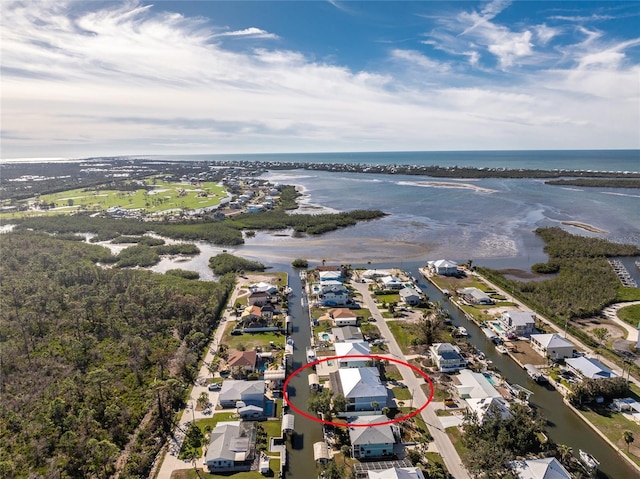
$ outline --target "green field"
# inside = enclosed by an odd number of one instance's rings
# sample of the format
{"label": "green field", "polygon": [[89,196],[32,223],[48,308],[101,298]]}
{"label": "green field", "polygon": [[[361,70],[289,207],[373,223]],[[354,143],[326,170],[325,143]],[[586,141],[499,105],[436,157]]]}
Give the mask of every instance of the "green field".
{"label": "green field", "polygon": [[163,181],[155,178],[148,178],[139,189],[129,191],[111,190],[96,188],[84,188],[44,195],[26,200],[30,206],[29,211],[6,213],[0,215],[3,219],[37,215],[73,213],[79,211],[102,211],[114,207],[141,211],[146,214],[184,210],[191,210],[218,205],[227,195],[225,188],[213,182],[207,182],[195,184]]}

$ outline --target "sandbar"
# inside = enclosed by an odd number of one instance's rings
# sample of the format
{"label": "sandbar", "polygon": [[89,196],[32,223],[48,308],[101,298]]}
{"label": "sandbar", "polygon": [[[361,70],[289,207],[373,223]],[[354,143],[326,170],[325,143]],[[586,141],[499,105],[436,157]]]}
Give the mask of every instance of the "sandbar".
{"label": "sandbar", "polygon": [[608,231],[601,229],[589,224],[573,221],[563,221],[562,224],[569,226],[571,226],[585,230],[591,232],[600,234],[604,234],[608,233]]}

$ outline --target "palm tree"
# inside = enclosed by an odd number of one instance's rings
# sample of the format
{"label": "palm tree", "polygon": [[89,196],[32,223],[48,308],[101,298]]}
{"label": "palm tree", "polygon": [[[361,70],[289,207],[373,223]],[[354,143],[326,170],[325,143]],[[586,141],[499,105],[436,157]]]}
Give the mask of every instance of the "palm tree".
{"label": "palm tree", "polygon": [[573,454],[573,449],[569,446],[564,444],[560,444],[557,448],[559,456],[560,456],[560,460],[563,464],[567,465],[571,459]]}
{"label": "palm tree", "polygon": [[634,437],[632,432],[628,430],[625,430],[623,433],[623,438],[627,445],[627,452],[629,452],[630,445],[633,441],[634,443]]}

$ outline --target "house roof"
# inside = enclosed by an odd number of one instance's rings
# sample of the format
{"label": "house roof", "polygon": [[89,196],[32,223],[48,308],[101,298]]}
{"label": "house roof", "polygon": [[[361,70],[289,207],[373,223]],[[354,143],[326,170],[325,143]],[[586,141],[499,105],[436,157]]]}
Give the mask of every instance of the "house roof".
{"label": "house roof", "polygon": [[535,340],[545,348],[571,347],[575,346],[573,344],[560,336],[554,333],[552,334],[531,334],[531,341]]}
{"label": "house roof", "polygon": [[253,413],[251,412],[263,413],[264,409],[261,407],[251,405],[247,405],[238,409],[237,412],[241,415],[245,413]]}
{"label": "house roof", "polygon": [[249,317],[247,316],[252,316],[261,317],[261,307],[256,305],[252,305],[254,306],[247,307],[244,309],[241,315],[242,318]]}
{"label": "house roof", "polygon": [[251,395],[264,393],[265,388],[265,384],[264,380],[253,381],[237,380],[226,380],[222,383],[222,387],[219,396],[219,401],[231,401],[236,400],[246,395]]}
{"label": "house roof", "polygon": [[385,276],[381,278],[380,281],[386,285],[387,284],[401,284],[402,282],[399,278],[392,276]]}
{"label": "house roof", "polygon": [[273,293],[277,292],[277,288],[275,285],[268,283],[264,282],[261,282],[253,284],[248,288],[252,291],[255,292],[262,292]]}
{"label": "house roof", "polygon": [[389,469],[379,470],[371,470],[367,471],[367,479],[424,479],[422,472],[418,467],[394,467]]}
{"label": "house roof", "polygon": [[[370,347],[368,342],[362,341],[357,342],[351,342],[335,343],[335,350],[336,356],[370,355]],[[367,360],[364,358],[357,358],[360,360]]]}
{"label": "house roof", "polygon": [[250,449],[250,439],[248,436],[242,437],[242,429],[240,421],[234,421],[230,422],[219,422],[211,433],[209,444],[205,458],[205,462],[209,462],[222,459],[233,461],[244,461]]}
{"label": "house roof", "polygon": [[350,309],[346,308],[333,308],[329,309],[327,313],[334,319],[351,319],[356,318],[356,314],[351,311]]}
{"label": "house roof", "polygon": [[456,377],[460,384],[456,386],[461,396],[468,396],[473,398],[501,397],[500,393],[496,390],[482,373],[476,373],[467,369],[463,369]]}
{"label": "house roof", "polygon": [[234,350],[230,350],[227,362],[230,367],[250,367],[252,368],[256,366],[257,352],[254,350],[242,351]]}
{"label": "house roof", "polygon": [[506,317],[510,318],[512,325],[524,326],[530,324],[535,324],[535,315],[533,312],[519,311],[506,311],[502,314]]}
{"label": "house roof", "polygon": [[429,348],[433,353],[445,360],[449,360],[462,359],[461,355],[458,348],[449,343],[435,343]]}
{"label": "house roof", "polygon": [[360,398],[379,397],[387,395],[387,389],[381,384],[378,370],[374,367],[357,368],[339,369],[338,374],[344,396],[351,399]]}
{"label": "house roof", "polygon": [[[349,435],[352,446],[359,445],[386,444],[390,444],[395,443],[395,437],[390,424],[381,426],[353,427],[348,428]],[[371,416],[360,416],[348,424],[379,424],[388,421],[387,417],[383,415],[375,415]]]}
{"label": "house roof", "polygon": [[387,276],[391,274],[392,273],[388,270],[376,269],[368,269],[370,270],[365,270],[362,274],[363,277],[368,278],[376,277],[381,276]]}
{"label": "house roof", "polygon": [[341,271],[333,270],[329,271],[319,271],[318,274],[321,281],[324,280],[338,280],[342,278],[342,274]]}
{"label": "house roof", "polygon": [[565,363],[574,369],[580,372],[583,376],[594,379],[605,378],[616,376],[614,372],[594,358],[580,357],[575,358],[566,358]]}
{"label": "house roof", "polygon": [[419,298],[420,294],[414,289],[409,287],[405,287],[399,291],[400,297],[418,296]]}
{"label": "house roof", "polygon": [[336,342],[346,341],[353,340],[363,340],[364,337],[359,327],[355,326],[345,326],[341,327],[332,328],[331,331],[332,335],[336,338]]}
{"label": "house roof", "polygon": [[476,413],[477,417],[481,424],[488,412],[491,416],[492,411],[493,412],[499,413],[502,419],[506,419],[511,416],[509,405],[504,401],[502,397],[487,397],[483,398],[470,398],[466,400],[470,410]]}
{"label": "house roof", "polygon": [[328,460],[330,457],[327,444],[323,441],[313,443],[314,456],[314,460],[318,461],[319,460],[324,459]]}
{"label": "house roof", "polygon": [[450,260],[444,259],[439,259],[429,263],[431,264],[436,268],[457,268],[458,264],[455,262]]}
{"label": "house roof", "polygon": [[571,476],[568,472],[556,458],[546,458],[542,459],[515,461],[510,463],[520,479],[571,479]]}

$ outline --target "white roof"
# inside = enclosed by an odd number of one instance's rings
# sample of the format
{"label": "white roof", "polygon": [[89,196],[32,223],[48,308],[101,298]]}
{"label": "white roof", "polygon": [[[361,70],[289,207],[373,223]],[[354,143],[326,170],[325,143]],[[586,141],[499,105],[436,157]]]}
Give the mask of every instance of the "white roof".
{"label": "white roof", "polygon": [[449,260],[443,259],[439,259],[441,260],[436,260],[428,263],[430,264],[437,268],[457,268],[458,264],[456,262]]}
{"label": "white roof", "polygon": [[457,378],[461,384],[456,386],[461,396],[468,396],[471,398],[482,398],[501,397],[500,393],[496,390],[482,373],[477,373],[467,369],[463,369],[457,376]]}
{"label": "white roof", "polygon": [[319,461],[317,460],[324,459],[330,459],[330,457],[327,444],[323,441],[313,443],[314,455],[314,460]]}
{"label": "white roof", "polygon": [[570,342],[558,335],[554,333],[552,334],[532,334],[530,339],[536,341],[546,348],[573,347],[573,343]]}
{"label": "white roof", "polygon": [[321,280],[335,279],[339,279],[343,276],[342,275],[340,271],[322,271],[318,273]]}
{"label": "white roof", "polygon": [[392,273],[388,270],[374,269],[370,269],[363,272],[362,276],[366,278],[370,278],[378,276],[386,276],[391,274]]}
{"label": "white roof", "polygon": [[281,427],[282,431],[289,430],[294,430],[295,416],[292,414],[284,414],[282,417],[282,423]]}
{"label": "white roof", "polygon": [[482,423],[485,416],[491,407],[495,408],[495,412],[499,413],[502,419],[508,419],[511,415],[508,404],[504,402],[503,398],[499,397],[489,397],[487,398],[470,398],[466,400],[470,410],[476,413],[477,416],[480,423]]}
{"label": "white roof", "polygon": [[392,276],[385,276],[381,278],[381,282],[382,282],[385,284],[395,284],[402,283],[402,282],[399,278]]}
{"label": "white roof", "polygon": [[511,311],[505,311],[502,315],[509,317],[514,325],[519,325],[524,326],[528,324],[535,324],[535,314],[532,312],[509,310]]}
{"label": "white roof", "polygon": [[373,470],[367,471],[368,474],[367,479],[424,479],[422,472],[418,467],[394,467],[392,468],[377,471]]}
{"label": "white roof", "polygon": [[219,396],[219,400],[224,401],[230,401],[238,399],[245,395],[251,395],[264,393],[265,389],[265,382],[262,380],[255,381],[235,380],[224,380]]}
{"label": "white roof", "polygon": [[205,459],[206,463],[221,459],[233,461],[241,461],[245,459],[246,455],[249,451],[249,442],[247,438],[242,438],[239,436],[240,432],[240,421],[233,421],[231,422],[221,422],[216,425],[210,436],[210,440]]}
{"label": "white roof", "polygon": [[263,282],[258,282],[260,283],[252,284],[249,288],[249,289],[255,292],[265,292],[272,293],[277,292],[277,287],[274,285],[269,283]]}
{"label": "white roof", "polygon": [[[390,424],[381,426],[355,427],[349,427],[348,429],[350,440],[352,445],[392,444],[395,443],[395,437]],[[388,421],[387,415],[374,415],[372,416],[363,416],[359,417],[354,420],[349,422],[349,424],[377,424]]]}
{"label": "white roof", "polygon": [[566,358],[565,363],[581,373],[583,376],[594,379],[605,378],[609,378],[617,375],[612,371],[597,360],[593,358],[581,357],[575,358]]}
{"label": "white roof", "polygon": [[387,389],[381,384],[378,369],[373,367],[365,367],[361,368],[353,368],[339,369],[338,373],[345,398],[358,398],[379,397],[387,395]]}
{"label": "white roof", "polygon": [[[344,342],[335,344],[335,350],[336,356],[370,355],[370,346],[368,342],[362,341],[358,341],[356,342]],[[356,358],[359,360],[366,360],[366,358]]]}
{"label": "white roof", "polygon": [[571,475],[567,471],[555,458],[546,458],[542,459],[519,461],[510,463],[520,479],[571,479]]}
{"label": "white roof", "polygon": [[421,295],[414,289],[409,287],[405,287],[399,291],[399,294],[403,297],[414,295],[419,297]]}

